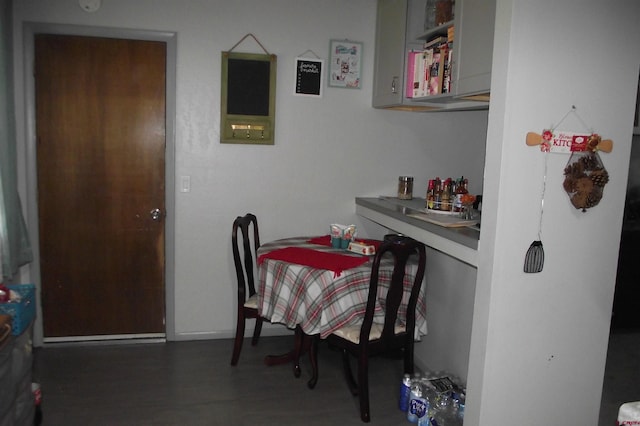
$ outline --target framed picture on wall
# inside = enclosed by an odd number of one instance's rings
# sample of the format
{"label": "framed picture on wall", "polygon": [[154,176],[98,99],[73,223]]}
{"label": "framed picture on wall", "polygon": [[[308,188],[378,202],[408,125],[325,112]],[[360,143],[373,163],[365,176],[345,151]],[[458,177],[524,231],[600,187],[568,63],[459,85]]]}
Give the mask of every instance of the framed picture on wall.
{"label": "framed picture on wall", "polygon": [[328,85],[331,87],[352,88],[361,89],[361,70],[362,48],[362,43],[345,40],[330,40],[329,71]]}
{"label": "framed picture on wall", "polygon": [[324,61],[320,59],[314,59],[310,58],[298,57],[295,61],[295,82],[294,95],[301,96],[322,97],[322,91],[324,71]]}

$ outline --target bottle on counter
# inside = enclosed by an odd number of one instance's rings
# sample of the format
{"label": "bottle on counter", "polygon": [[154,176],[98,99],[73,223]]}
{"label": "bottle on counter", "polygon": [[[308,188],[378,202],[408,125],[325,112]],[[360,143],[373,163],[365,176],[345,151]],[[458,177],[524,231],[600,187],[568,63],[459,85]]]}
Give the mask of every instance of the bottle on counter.
{"label": "bottle on counter", "polygon": [[441,208],[441,198],[442,194],[441,181],[439,177],[436,177],[434,185],[434,202],[433,209],[436,210],[440,210]]}
{"label": "bottle on counter", "polygon": [[[467,184],[468,186],[468,180],[461,177],[457,183],[455,192],[453,210],[456,212],[460,212],[463,210],[462,197],[463,195],[468,193]],[[465,186],[465,181],[467,183]]]}
{"label": "bottle on counter", "polygon": [[441,200],[441,210],[446,211],[451,211],[451,179],[447,178],[443,184]]}
{"label": "bottle on counter", "polygon": [[429,209],[433,209],[435,197],[434,192],[435,194],[434,187],[434,180],[429,180],[428,185],[428,187],[426,197],[426,207]]}

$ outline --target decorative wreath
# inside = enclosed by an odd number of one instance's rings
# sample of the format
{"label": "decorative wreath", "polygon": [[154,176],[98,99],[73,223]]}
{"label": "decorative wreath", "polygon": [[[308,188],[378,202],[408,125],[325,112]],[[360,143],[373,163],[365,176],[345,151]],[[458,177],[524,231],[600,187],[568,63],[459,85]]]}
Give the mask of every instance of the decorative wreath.
{"label": "decorative wreath", "polygon": [[563,184],[564,189],[569,195],[571,203],[576,209],[580,209],[584,212],[589,208],[593,207],[599,203],[603,195],[603,189],[609,180],[609,175],[602,162],[598,154],[598,145],[601,141],[601,137],[596,134],[591,134],[588,139],[584,151],[576,151],[572,153],[567,165],[564,170],[564,174],[565,178]]}

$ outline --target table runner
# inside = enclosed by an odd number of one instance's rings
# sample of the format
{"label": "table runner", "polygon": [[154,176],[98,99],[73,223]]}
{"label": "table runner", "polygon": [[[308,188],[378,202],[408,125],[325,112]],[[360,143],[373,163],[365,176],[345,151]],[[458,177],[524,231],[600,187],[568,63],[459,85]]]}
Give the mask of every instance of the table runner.
{"label": "table runner", "polygon": [[281,249],[275,250],[258,257],[258,266],[266,259],[274,259],[311,267],[333,271],[336,277],[340,276],[344,270],[356,267],[368,262],[368,258],[363,256],[355,256],[337,253],[326,252],[300,247],[286,247]]}

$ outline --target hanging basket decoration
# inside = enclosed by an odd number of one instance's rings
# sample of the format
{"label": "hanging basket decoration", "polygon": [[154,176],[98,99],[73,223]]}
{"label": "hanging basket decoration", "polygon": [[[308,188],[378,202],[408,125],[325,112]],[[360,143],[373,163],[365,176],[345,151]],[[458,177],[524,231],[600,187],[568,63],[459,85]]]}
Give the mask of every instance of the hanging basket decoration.
{"label": "hanging basket decoration", "polygon": [[602,198],[604,186],[609,182],[609,175],[598,154],[598,146],[602,141],[600,136],[596,134],[592,134],[589,136],[582,136],[578,135],[573,137],[572,148],[572,152],[564,172],[565,180],[564,178],[563,186],[570,198],[571,203],[576,209],[580,209],[584,212],[589,208],[596,206]]}
{"label": "hanging basket decoration", "polygon": [[[524,266],[524,273],[537,273],[542,271],[544,262],[544,250],[541,239],[543,218],[544,197],[546,186],[547,164],[547,157],[548,153],[563,154],[571,154],[564,172],[563,188],[569,196],[572,205],[583,212],[599,203],[603,196],[603,188],[609,181],[609,175],[600,158],[598,152],[611,152],[613,147],[613,140],[604,140],[588,126],[584,122],[576,112],[576,108],[573,104],[571,109],[564,115],[558,124],[542,131],[542,135],[535,132],[528,132],[526,136],[526,145],[531,147],[539,146],[540,151],[544,153],[544,169],[539,223],[537,240],[533,241],[526,252]],[[569,115],[573,115],[587,129],[582,133],[578,133],[566,131],[555,131],[558,127]]]}

